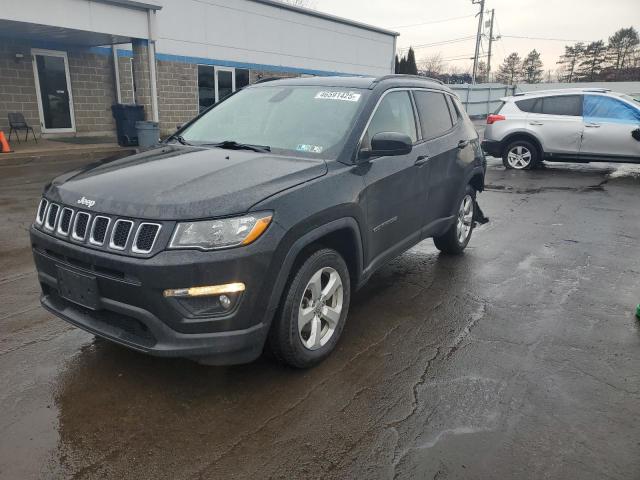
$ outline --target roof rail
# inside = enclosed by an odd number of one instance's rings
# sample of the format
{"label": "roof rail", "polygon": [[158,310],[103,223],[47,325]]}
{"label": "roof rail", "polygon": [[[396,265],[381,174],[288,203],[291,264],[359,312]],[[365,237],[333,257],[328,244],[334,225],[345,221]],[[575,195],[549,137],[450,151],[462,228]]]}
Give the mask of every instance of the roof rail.
{"label": "roof rail", "polygon": [[385,80],[387,80],[401,77],[404,78],[420,80],[426,80],[435,82],[444,86],[444,82],[438,79],[426,76],[419,75],[403,74],[390,74],[383,76],[377,78],[373,81],[372,86]]}

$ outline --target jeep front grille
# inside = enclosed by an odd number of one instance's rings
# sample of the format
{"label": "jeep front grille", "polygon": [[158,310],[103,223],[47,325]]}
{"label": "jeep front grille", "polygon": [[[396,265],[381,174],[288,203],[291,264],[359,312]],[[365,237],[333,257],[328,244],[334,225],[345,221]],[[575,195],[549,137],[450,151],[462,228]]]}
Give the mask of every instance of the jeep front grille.
{"label": "jeep front grille", "polygon": [[156,239],[161,227],[159,224],[145,223],[141,223],[138,228],[134,241],[134,244],[132,250],[135,253],[149,253],[153,248]]}
{"label": "jeep front grille", "polygon": [[60,220],[58,226],[57,232],[64,236],[68,235],[71,227],[71,223],[73,215],[73,210],[65,206],[62,211]]}
{"label": "jeep front grille", "polygon": [[78,212],[74,225],[73,233],[72,238],[79,241],[84,241],[86,237],[91,215],[85,212]]}
{"label": "jeep front grille", "polygon": [[108,228],[111,221],[110,218],[103,216],[95,216],[91,230],[90,239],[90,243],[96,245],[103,245],[106,237]]}
{"label": "jeep front grille", "polygon": [[112,233],[110,243],[110,248],[118,250],[124,250],[128,242],[129,237],[133,228],[134,222],[127,220],[123,220],[121,219],[116,221]]}
{"label": "jeep front grille", "polygon": [[42,225],[44,221],[46,212],[47,210],[48,202],[46,199],[42,198],[39,205],[37,214],[36,218],[36,222],[38,225]]}
{"label": "jeep front grille", "polygon": [[58,204],[50,204],[45,224],[45,228],[49,230],[54,230],[56,225],[60,208]]}
{"label": "jeep front grille", "polygon": [[133,219],[115,217],[110,215],[96,214],[66,206],[53,203],[43,198],[39,203],[34,224],[35,227],[61,239],[71,240],[77,244],[82,244],[91,248],[115,252],[122,254],[148,255],[154,252],[163,224]]}

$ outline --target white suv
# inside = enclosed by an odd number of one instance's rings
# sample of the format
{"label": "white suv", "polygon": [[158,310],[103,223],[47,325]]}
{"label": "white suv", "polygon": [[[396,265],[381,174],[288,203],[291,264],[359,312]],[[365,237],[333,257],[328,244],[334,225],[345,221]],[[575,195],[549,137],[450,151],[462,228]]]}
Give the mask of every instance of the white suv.
{"label": "white suv", "polygon": [[489,155],[502,158],[506,168],[521,169],[536,168],[543,160],[552,161],[586,162],[597,161],[640,163],[640,102],[630,96],[604,89],[585,89],[542,91],[520,94],[502,99],[503,103],[494,114],[489,115],[482,145],[484,151]]}

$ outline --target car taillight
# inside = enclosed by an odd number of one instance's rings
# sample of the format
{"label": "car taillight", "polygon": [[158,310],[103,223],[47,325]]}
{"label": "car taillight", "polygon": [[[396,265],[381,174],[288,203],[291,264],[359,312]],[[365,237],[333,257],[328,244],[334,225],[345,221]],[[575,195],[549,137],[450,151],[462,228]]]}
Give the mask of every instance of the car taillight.
{"label": "car taillight", "polygon": [[494,114],[490,114],[487,118],[487,124],[490,125],[491,125],[498,121],[506,120],[506,118],[504,115]]}

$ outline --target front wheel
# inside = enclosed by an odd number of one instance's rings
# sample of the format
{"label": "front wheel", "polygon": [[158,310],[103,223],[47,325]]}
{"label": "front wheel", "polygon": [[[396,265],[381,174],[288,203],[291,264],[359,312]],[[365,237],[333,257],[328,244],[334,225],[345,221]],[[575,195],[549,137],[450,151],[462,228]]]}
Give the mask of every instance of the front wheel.
{"label": "front wheel", "polygon": [[446,232],[441,236],[434,237],[434,244],[440,251],[446,254],[458,254],[462,253],[470,241],[474,226],[475,202],[476,191],[470,186],[467,186],[465,193],[459,205],[456,219]]}
{"label": "front wheel", "polygon": [[523,140],[516,140],[507,146],[503,155],[503,164],[508,169],[525,170],[537,168],[540,162],[539,154],[537,148],[530,142]]}
{"label": "front wheel", "polygon": [[275,357],[284,363],[297,368],[308,368],[324,360],[334,349],[344,328],[350,300],[350,277],[345,261],[339,253],[331,249],[321,249],[309,256],[299,268],[288,285],[282,304],[272,326],[269,338],[269,346]]}

